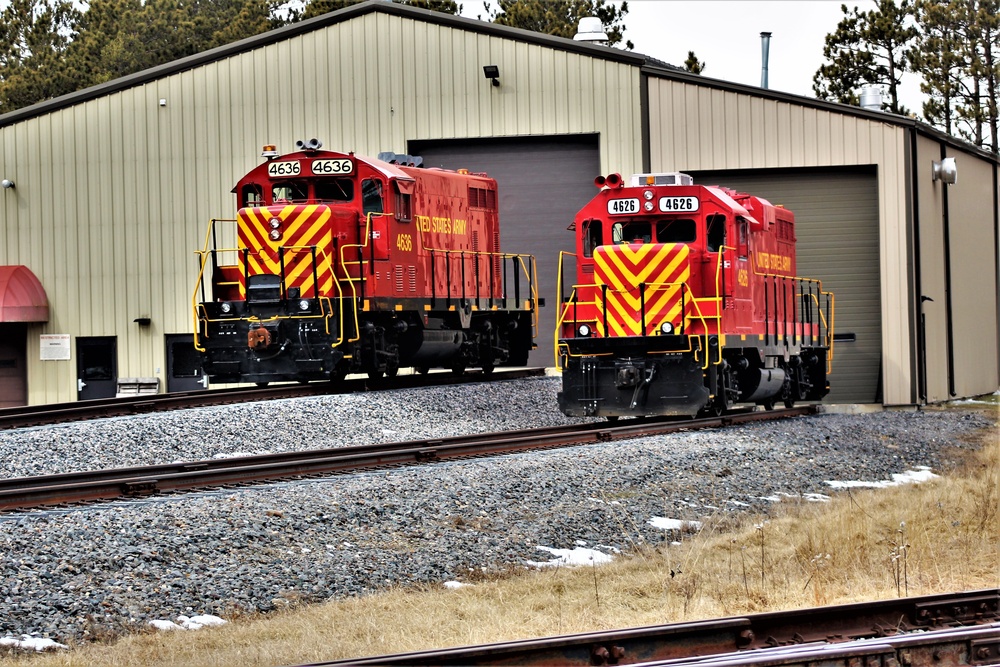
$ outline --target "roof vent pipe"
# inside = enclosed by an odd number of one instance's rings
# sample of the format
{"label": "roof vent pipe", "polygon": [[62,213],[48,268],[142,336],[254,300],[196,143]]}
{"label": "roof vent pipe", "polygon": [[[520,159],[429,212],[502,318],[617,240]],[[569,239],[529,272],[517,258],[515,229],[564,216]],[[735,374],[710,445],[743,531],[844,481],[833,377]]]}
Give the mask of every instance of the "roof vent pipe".
{"label": "roof vent pipe", "polygon": [[604,30],[603,24],[600,18],[594,17],[584,17],[580,19],[578,31],[574,37],[574,41],[584,41],[598,43],[605,43],[609,41],[609,37]]}
{"label": "roof vent pipe", "polygon": [[882,93],[881,89],[875,86],[865,86],[862,90],[860,98],[860,106],[867,110],[878,111],[882,111]]}
{"label": "roof vent pipe", "polygon": [[769,53],[769,48],[771,32],[761,32],[760,35],[761,39],[762,57],[761,88],[768,89],[768,75]]}

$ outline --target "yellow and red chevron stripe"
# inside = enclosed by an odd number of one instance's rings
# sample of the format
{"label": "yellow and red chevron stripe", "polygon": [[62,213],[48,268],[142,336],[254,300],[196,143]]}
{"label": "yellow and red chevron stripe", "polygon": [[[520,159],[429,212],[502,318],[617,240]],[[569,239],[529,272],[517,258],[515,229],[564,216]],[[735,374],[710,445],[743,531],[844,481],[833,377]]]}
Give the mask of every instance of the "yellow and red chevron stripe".
{"label": "yellow and red chevron stripe", "polygon": [[[594,252],[594,276],[597,299],[602,299],[602,286],[607,285],[607,332],[602,317],[595,323],[600,336],[625,336],[652,335],[665,320],[679,325],[682,317],[682,291],[690,276],[689,259],[689,247],[684,244],[629,244],[598,247]],[[645,332],[641,329],[645,319]],[[644,293],[639,287],[645,285]]]}
{"label": "yellow and red chevron stripe", "polygon": [[[238,246],[240,250],[247,249],[248,275],[280,274],[283,254],[286,287],[299,287],[303,297],[317,297],[315,289],[311,246],[316,246],[316,277],[319,283],[319,295],[329,295],[333,289],[333,259],[330,254],[332,248],[331,211],[326,205],[289,205],[284,207],[256,208],[242,208],[238,213]],[[279,219],[279,230],[283,235],[277,240],[272,240],[269,235],[272,230],[271,219]],[[241,272],[241,295],[245,298],[246,291]]]}

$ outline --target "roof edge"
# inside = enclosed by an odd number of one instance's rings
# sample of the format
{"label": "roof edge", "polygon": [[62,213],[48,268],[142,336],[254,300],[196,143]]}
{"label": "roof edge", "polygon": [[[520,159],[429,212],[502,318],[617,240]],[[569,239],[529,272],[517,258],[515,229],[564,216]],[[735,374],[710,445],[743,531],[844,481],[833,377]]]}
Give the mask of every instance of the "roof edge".
{"label": "roof edge", "polygon": [[382,0],[370,0],[362,3],[316,17],[288,25],[235,42],[71,93],[0,115],[0,128],[18,122],[148,83],[152,81],[258,48],[286,40],[305,33],[372,13],[382,13],[509,39],[546,46],[603,59],[641,66],[647,60],[645,56],[609,47],[600,46],[536,32],[438,12]]}
{"label": "roof edge", "polygon": [[851,105],[808,97],[740,83],[706,77],[670,66],[665,67],[657,61],[648,60],[641,70],[646,76],[675,80],[705,87],[783,102],[884,123],[902,128],[912,129],[932,137],[956,149],[975,154],[1000,164],[1000,156],[994,154],[956,137],[950,135],[920,120],[883,111],[874,111]]}

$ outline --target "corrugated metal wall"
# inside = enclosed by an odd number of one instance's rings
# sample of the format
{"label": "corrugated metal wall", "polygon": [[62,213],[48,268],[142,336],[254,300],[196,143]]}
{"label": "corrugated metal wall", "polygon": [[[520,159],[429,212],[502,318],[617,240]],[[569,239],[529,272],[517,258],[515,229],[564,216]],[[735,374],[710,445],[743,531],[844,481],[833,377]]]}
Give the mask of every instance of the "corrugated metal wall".
{"label": "corrugated metal wall", "polygon": [[995,217],[991,206],[985,205],[993,188],[993,176],[991,166],[984,161],[966,159],[948,150],[958,165],[958,182],[953,185],[935,184],[939,188],[947,187],[949,248],[951,255],[952,332],[955,375],[954,384],[956,395],[962,397],[995,392],[1000,383],[997,372],[997,350],[998,320],[996,292]]}
{"label": "corrugated metal wall", "polygon": [[[0,128],[0,173],[18,184],[0,200],[0,264],[26,264],[45,285],[51,305],[51,322],[28,331],[29,402],[38,403],[75,400],[75,362],[39,361],[39,333],[118,336],[120,375],[164,377],[164,335],[191,330],[189,308],[195,275],[194,250],[202,246],[207,219],[234,215],[231,186],[257,162],[261,144],[273,142],[290,151],[297,139],[317,137],[328,147],[372,155],[382,150],[402,150],[411,139],[595,133],[601,136],[602,170],[638,170],[641,165],[641,112],[637,66],[415,20],[377,11],[99,98]],[[501,86],[493,87],[481,69],[484,64],[499,65]],[[141,328],[132,320],[150,316],[152,326]]]}
{"label": "corrugated metal wall", "polygon": [[828,402],[881,403],[881,320],[877,191],[877,181],[873,168],[844,168],[837,170],[750,170],[738,173],[696,173],[698,183],[716,183],[762,196],[795,212],[798,275],[822,279],[824,289],[835,293],[835,330],[841,337],[849,333],[854,339],[835,342]]}
{"label": "corrugated metal wall", "polygon": [[801,167],[876,165],[878,176],[878,235],[881,240],[880,269],[882,314],[883,400],[886,404],[909,404],[913,402],[912,350],[908,279],[907,185],[906,158],[908,135],[904,128],[863,118],[693,84],[692,83],[648,77],[650,164],[654,171],[693,171]]}

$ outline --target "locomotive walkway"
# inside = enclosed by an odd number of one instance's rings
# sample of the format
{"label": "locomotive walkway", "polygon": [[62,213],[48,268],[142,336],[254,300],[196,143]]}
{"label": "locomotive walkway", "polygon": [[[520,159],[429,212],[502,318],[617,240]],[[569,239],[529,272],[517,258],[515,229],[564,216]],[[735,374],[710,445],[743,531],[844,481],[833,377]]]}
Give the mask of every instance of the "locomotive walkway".
{"label": "locomotive walkway", "polygon": [[642,665],[718,667],[738,665],[852,667],[920,667],[964,665],[1000,666],[1000,589],[984,590],[750,615],[697,622],[669,624],[483,645],[318,663],[314,665],[488,665],[555,666]]}
{"label": "locomotive walkway", "polygon": [[615,423],[589,423],[434,439],[186,462],[118,469],[66,473],[25,478],[0,479],[0,511],[12,511],[145,496],[317,476],[405,465],[424,464],[459,458],[492,455],[648,436],[678,431],[711,428],[754,421],[773,420],[815,413],[815,405],[767,412],[740,412],[717,417],[696,420],[663,418],[625,420]]}

